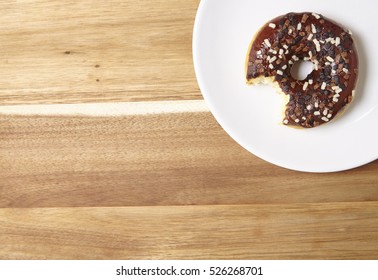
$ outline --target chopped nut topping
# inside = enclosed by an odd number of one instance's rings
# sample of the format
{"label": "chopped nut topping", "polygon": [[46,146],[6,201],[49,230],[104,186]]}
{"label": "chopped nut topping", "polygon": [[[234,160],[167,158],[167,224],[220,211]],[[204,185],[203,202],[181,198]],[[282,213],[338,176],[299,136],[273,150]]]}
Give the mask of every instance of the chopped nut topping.
{"label": "chopped nut topping", "polygon": [[[337,114],[339,110],[352,100],[357,73],[357,66],[354,57],[356,53],[353,45],[353,41],[348,32],[320,15],[315,13],[289,13],[274,21],[266,24],[262,33],[264,37],[258,39],[259,45],[252,46],[248,63],[247,74],[247,80],[262,77],[273,77],[284,93],[291,97],[286,109],[286,116],[283,120],[284,125],[295,125],[305,127],[313,127],[329,121]],[[293,64],[299,60],[312,61],[313,65],[313,70],[304,81],[297,81],[291,75],[290,70]]]}
{"label": "chopped nut topping", "polygon": [[328,56],[326,58],[329,62],[333,62],[334,60],[332,57]]}
{"label": "chopped nut topping", "polygon": [[340,45],[340,40],[341,42],[340,37],[336,37],[335,41],[335,45],[338,46]]}
{"label": "chopped nut topping", "polygon": [[278,57],[274,56],[269,60],[269,64],[270,63],[274,62],[277,58]]}
{"label": "chopped nut topping", "polygon": [[301,22],[304,23],[306,22],[309,16],[307,15],[309,14],[304,13],[302,17]]}
{"label": "chopped nut topping", "polygon": [[328,122],[330,120],[326,117],[322,117],[321,119],[326,122]]}
{"label": "chopped nut topping", "polygon": [[311,29],[313,33],[317,33],[316,26],[315,28],[314,24],[311,24],[311,28],[313,29]]}

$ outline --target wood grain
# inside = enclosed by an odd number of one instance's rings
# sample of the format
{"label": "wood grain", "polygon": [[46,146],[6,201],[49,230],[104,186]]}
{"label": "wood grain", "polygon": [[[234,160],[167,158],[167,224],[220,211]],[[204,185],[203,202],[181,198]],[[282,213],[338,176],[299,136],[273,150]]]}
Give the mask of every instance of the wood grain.
{"label": "wood grain", "polygon": [[208,112],[142,115],[118,117],[33,116],[0,115],[0,207],[44,207],[103,206],[217,204],[245,204],[327,202],[378,201],[378,161],[356,169],[339,173],[317,174],[295,172],[274,166],[254,156],[240,147],[223,131]]}
{"label": "wood grain", "polygon": [[11,209],[0,209],[0,258],[25,259],[181,259],[363,259],[378,258],[378,202],[366,202],[364,203],[338,203],[246,206],[201,206],[163,207],[83,208]]}
{"label": "wood grain", "polygon": [[[378,161],[349,171],[325,174],[300,173],[274,166],[250,154],[234,142],[219,126],[204,106],[195,108],[187,105],[202,99],[195,79],[192,62],[191,41],[194,18],[199,0],[140,0],[108,1],[0,0],[0,63],[0,215],[0,259],[378,259]],[[89,112],[74,103],[92,103],[90,113],[85,116],[74,115]],[[183,104],[166,109],[166,100],[181,100]],[[58,103],[65,107],[44,107],[46,103]],[[148,110],[145,105],[134,101],[152,101]],[[113,102],[132,102],[115,106]],[[21,104],[27,107],[4,107]]]}
{"label": "wood grain", "polygon": [[202,98],[196,82],[192,63],[191,42],[193,23],[199,0],[178,1],[172,0],[139,0],[111,1],[89,0],[78,1],[70,0],[60,1],[56,0],[12,1],[1,1],[0,32],[0,104],[71,103],[150,100],[195,99]]}

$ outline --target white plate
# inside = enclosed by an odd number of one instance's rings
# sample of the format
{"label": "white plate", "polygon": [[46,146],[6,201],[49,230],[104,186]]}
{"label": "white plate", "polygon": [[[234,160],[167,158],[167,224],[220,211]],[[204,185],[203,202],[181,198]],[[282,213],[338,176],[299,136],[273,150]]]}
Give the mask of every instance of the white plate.
{"label": "white plate", "polygon": [[[201,0],[195,21],[193,39],[193,55],[196,75],[202,93],[214,116],[227,133],[242,146],[259,157],[276,165],[295,170],[313,172],[329,172],[345,170],[365,164],[378,158],[378,22],[376,18],[377,2],[366,0],[353,1],[343,0],[317,0],[313,1],[293,0],[284,1],[230,0]],[[295,129],[281,125],[283,99],[271,86],[249,86],[245,84],[245,60],[250,42],[256,31],[269,20],[279,15],[291,12],[306,12],[304,11],[316,12],[332,19],[353,31],[358,50],[360,65],[360,74],[355,99],[343,115],[329,123],[313,129]]]}

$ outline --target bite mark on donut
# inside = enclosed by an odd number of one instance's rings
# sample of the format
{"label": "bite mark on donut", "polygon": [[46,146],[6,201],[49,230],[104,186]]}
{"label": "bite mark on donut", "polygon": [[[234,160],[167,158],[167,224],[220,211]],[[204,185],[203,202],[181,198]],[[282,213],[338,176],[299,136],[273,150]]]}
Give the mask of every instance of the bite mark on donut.
{"label": "bite mark on donut", "polygon": [[[249,50],[246,79],[248,84],[265,83],[273,83],[277,85],[281,93],[288,97],[283,124],[308,128],[317,126],[330,121],[348,104],[352,101],[358,73],[358,63],[357,54],[349,30],[343,28],[319,14],[313,13],[289,13],[272,20],[263,27],[252,42]],[[302,81],[296,80],[291,76],[290,71],[293,65],[300,60],[311,61],[313,65],[313,71]]]}

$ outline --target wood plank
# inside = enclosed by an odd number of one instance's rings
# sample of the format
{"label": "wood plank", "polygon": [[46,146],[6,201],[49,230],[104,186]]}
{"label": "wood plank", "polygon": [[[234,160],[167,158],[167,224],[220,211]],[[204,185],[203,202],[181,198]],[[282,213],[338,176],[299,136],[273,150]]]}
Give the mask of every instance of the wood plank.
{"label": "wood plank", "polygon": [[106,117],[80,116],[32,116],[0,115],[0,207],[46,207],[158,205],[280,203],[378,201],[378,161],[356,169],[338,173],[322,174],[301,173],[277,167],[258,158],[246,151],[233,141],[219,126],[209,112],[186,112]]}
{"label": "wood plank", "polygon": [[123,1],[111,0],[107,1],[93,0],[76,1],[72,0],[60,1],[56,0],[12,1],[1,1],[0,23],[2,27],[0,35],[0,59],[1,63],[0,74],[0,104],[63,103],[105,102],[122,101],[202,99],[197,85],[192,64],[191,41],[193,24],[199,0],[180,1],[174,0],[127,0]]}
{"label": "wood plank", "polygon": [[195,206],[94,208],[0,209],[0,258],[5,259],[152,259],[378,259],[378,202],[366,202],[364,203],[336,203],[276,205],[234,206]]}

